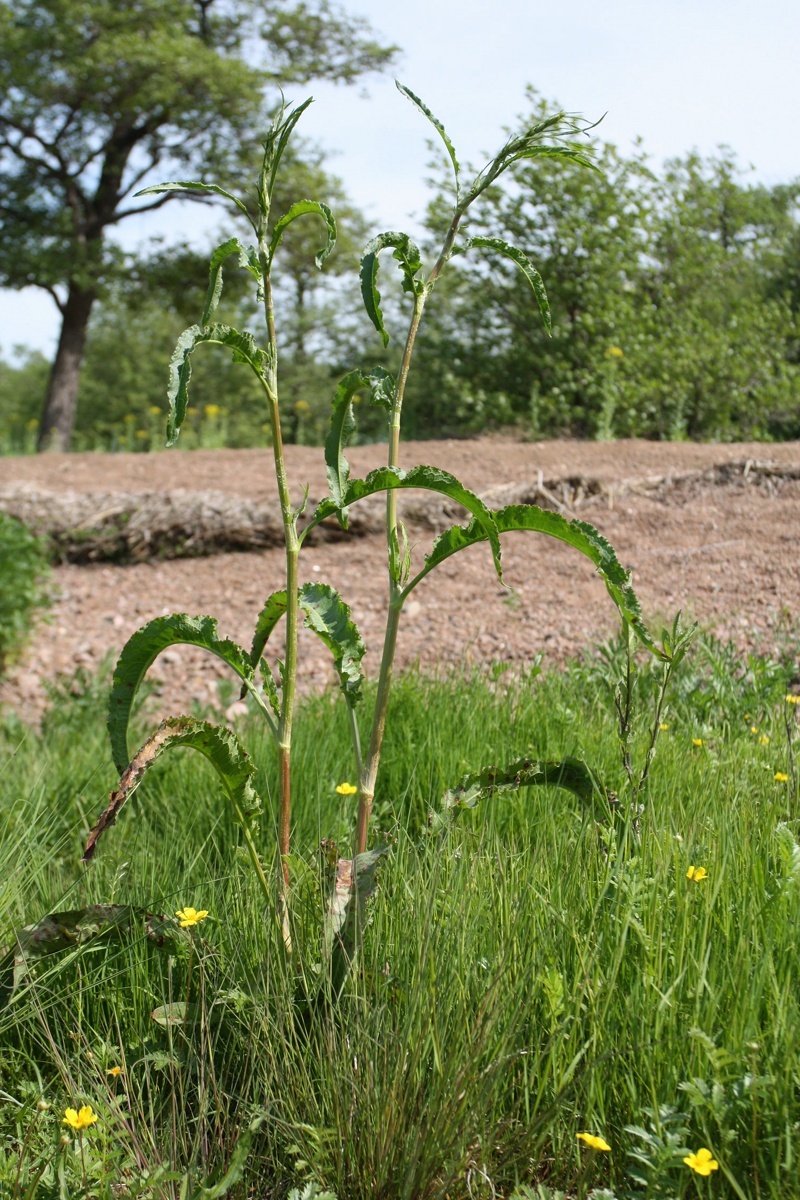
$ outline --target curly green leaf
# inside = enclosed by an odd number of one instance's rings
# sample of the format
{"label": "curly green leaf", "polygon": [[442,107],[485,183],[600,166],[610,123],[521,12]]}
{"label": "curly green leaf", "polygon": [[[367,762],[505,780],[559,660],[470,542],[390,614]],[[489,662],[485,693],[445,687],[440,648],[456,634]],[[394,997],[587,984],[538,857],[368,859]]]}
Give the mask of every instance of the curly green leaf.
{"label": "curly green leaf", "polygon": [[334,248],[337,235],[336,224],[330,208],[324,203],[307,200],[303,200],[294,203],[284,216],[279,219],[273,230],[269,251],[269,260],[270,266],[286,229],[296,218],[306,214],[318,215],[325,221],[327,229],[327,238],[325,246],[315,255],[316,266],[321,269],[325,261]]}
{"label": "curly green leaf", "polygon": [[194,325],[185,330],[180,336],[170,362],[169,372],[168,397],[170,407],[167,426],[167,446],[173,446],[177,440],[185,417],[188,404],[188,388],[191,377],[191,356],[196,346],[201,343],[210,343],[228,346],[233,352],[233,361],[249,365],[263,386],[265,382],[265,370],[269,356],[257,346],[252,335],[221,324],[216,324],[206,328]]}
{"label": "curly green leaf", "polygon": [[321,583],[308,583],[301,586],[299,593],[299,604],[305,615],[304,624],[320,638],[333,655],[334,667],[340,682],[341,689],[348,704],[353,708],[362,697],[363,677],[361,661],[365,652],[365,646],[357,627],[350,617],[350,608],[330,585]]}
{"label": "curly green leaf", "polygon": [[[666,657],[656,644],[643,620],[640,603],[630,582],[630,573],[621,565],[611,544],[591,524],[576,519],[568,522],[562,515],[531,505],[512,505],[492,513],[497,532],[529,531],[542,533],[573,546],[593,562],[620,614],[631,626],[643,645],[661,660]],[[466,526],[454,526],[442,533],[435,541],[422,569],[405,588],[405,596],[434,568],[458,551],[486,539],[487,535],[479,521],[473,520]]]}
{"label": "curly green leaf", "polygon": [[233,202],[248,219],[252,225],[252,220],[249,211],[244,203],[234,195],[218,185],[195,181],[174,181],[150,186],[137,192],[134,196],[156,195],[170,192],[185,191],[197,191],[219,195]]}
{"label": "curly green leaf", "polygon": [[[383,467],[370,472],[365,479],[350,480],[342,500],[346,507],[369,495],[395,489],[415,489],[430,490],[446,495],[472,512],[475,519],[476,527],[482,531],[481,537],[472,540],[487,539],[490,544],[498,577],[502,578],[500,541],[494,515],[477,495],[469,490],[454,476],[442,469],[421,464],[407,471],[394,467]],[[303,532],[303,536],[323,520],[337,512],[337,507],[332,500],[326,499],[318,507],[310,523]]]}
{"label": "curly green leaf", "polygon": [[458,202],[460,191],[460,185],[459,176],[460,168],[454,147],[443,125],[434,115],[421,99],[406,86],[396,80],[396,86],[400,93],[410,100],[417,108],[430,122],[436,130],[444,144],[453,167],[456,187],[456,202]]}
{"label": "curly green leaf", "polygon": [[262,272],[255,247],[244,248],[239,239],[234,237],[217,248],[212,254],[209,265],[209,284],[205,306],[201,321],[203,327],[207,326],[211,316],[218,306],[223,286],[222,266],[226,259],[236,253],[239,266],[247,270],[256,280],[260,280]]}
{"label": "curly green leaf", "polygon": [[482,801],[500,793],[519,790],[524,787],[540,785],[556,786],[569,791],[590,808],[599,801],[607,811],[608,793],[582,759],[567,757],[559,761],[520,760],[505,768],[490,767],[464,776],[457,787],[445,793],[442,807],[448,811],[457,808],[474,808]]}
{"label": "curly green leaf", "polygon": [[481,236],[475,236],[468,239],[467,247],[482,248],[487,249],[503,255],[515,263],[524,275],[534,292],[543,321],[548,334],[552,334],[552,326],[550,309],[544,284],[540,274],[522,251],[500,238]]}
{"label": "curly green leaf", "polygon": [[377,287],[378,266],[380,252],[387,247],[394,247],[393,257],[399,262],[403,277],[403,290],[416,295],[423,285],[416,277],[422,265],[418,247],[408,235],[400,232],[389,231],[376,236],[367,245],[361,260],[360,277],[362,297],[367,313],[382,339],[384,346],[388,345],[389,337],[384,325],[383,316],[380,306],[380,294]]}
{"label": "curly green leaf", "polygon": [[121,773],[129,763],[128,729],[133,702],[146,673],[159,654],[170,646],[178,644],[194,645],[210,651],[232,668],[250,691],[254,693],[254,668],[245,650],[234,642],[219,638],[216,621],[212,617],[175,614],[156,618],[132,635],[123,648],[115,668],[108,712],[107,725],[116,769]]}

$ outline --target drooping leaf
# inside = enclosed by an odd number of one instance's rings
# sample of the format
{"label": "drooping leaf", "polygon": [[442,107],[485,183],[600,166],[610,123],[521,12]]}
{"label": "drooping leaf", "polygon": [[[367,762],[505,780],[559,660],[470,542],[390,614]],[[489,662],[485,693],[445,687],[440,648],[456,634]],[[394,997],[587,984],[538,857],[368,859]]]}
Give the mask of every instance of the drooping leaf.
{"label": "drooping leaf", "polygon": [[574,757],[567,757],[559,761],[520,760],[505,768],[490,767],[464,776],[457,787],[445,793],[443,800],[443,810],[476,807],[481,801],[492,798],[495,794],[518,790],[523,787],[547,785],[559,787],[569,791],[589,807],[599,804],[606,812],[608,805],[607,792],[584,762]]}
{"label": "drooping leaf", "polygon": [[334,397],[330,428],[324,450],[330,496],[336,506],[337,517],[343,529],[347,529],[347,514],[342,504],[351,468],[343,452],[356,427],[352,403],[353,395],[368,386],[368,381],[360,371],[354,370],[345,376],[339,383]]}
{"label": "drooping leaf", "polygon": [[7,1003],[16,989],[29,977],[32,964],[83,944],[98,937],[120,938],[131,935],[144,936],[156,946],[174,951],[176,945],[185,935],[174,916],[158,915],[141,908],[124,905],[92,905],[79,909],[51,913],[35,923],[14,932],[11,946],[0,960],[0,1009]]}
{"label": "drooping leaf", "polygon": [[443,125],[434,115],[421,99],[406,86],[396,80],[396,86],[399,91],[416,106],[419,111],[429,120],[436,130],[443,142],[453,167],[456,186],[456,202],[458,202],[460,191],[459,173],[460,169],[455,150],[453,145]]}
{"label": "drooping leaf", "polygon": [[252,782],[256,769],[235,734],[226,728],[185,716],[164,720],[134,757],[121,776],[118,787],[110,795],[108,804],[89,835],[82,861],[89,862],[93,857],[99,840],[105,830],[112,826],[125,802],[139,785],[147,771],[165,750],[180,746],[196,750],[206,758],[216,771],[224,792],[233,806],[238,820],[246,831],[249,827],[249,815],[260,810],[261,802]]}
{"label": "drooping leaf", "polygon": [[252,219],[246,205],[238,198],[218,185],[195,181],[174,181],[150,186],[137,192],[134,196],[154,195],[178,191],[200,191],[219,195],[232,201],[248,219],[252,225]]}
{"label": "drooping leaf", "polygon": [[291,222],[302,215],[311,214],[318,215],[325,221],[327,229],[327,238],[325,246],[315,255],[316,266],[321,269],[325,261],[332,251],[335,245],[337,233],[335,221],[330,208],[324,203],[307,200],[295,202],[274,226],[269,252],[269,260],[271,264],[286,229]]}
{"label": "drooping leaf", "polygon": [[[365,479],[350,480],[343,497],[344,505],[348,506],[369,495],[394,489],[415,489],[430,490],[446,495],[473,513],[477,527],[490,543],[497,573],[501,577],[499,532],[495,522],[495,516],[478,496],[465,487],[455,476],[439,468],[421,465],[406,471],[393,467],[383,467],[370,472]],[[326,498],[318,507],[312,520],[303,532],[303,537],[321,521],[336,513],[336,506],[332,500]],[[475,536],[474,541],[482,540]]]}
{"label": "drooping leaf", "polygon": [[361,259],[360,276],[362,297],[368,315],[381,336],[384,346],[388,345],[389,337],[384,325],[382,312],[380,306],[380,294],[377,287],[377,278],[380,252],[387,247],[394,247],[393,256],[399,263],[403,276],[403,290],[416,295],[423,285],[416,277],[422,265],[418,247],[408,235],[400,232],[389,231],[378,235],[369,242]]}
{"label": "drooping leaf", "polygon": [[228,326],[219,324],[204,328],[194,325],[185,330],[179,337],[170,362],[169,372],[168,397],[170,407],[167,426],[167,446],[173,446],[177,440],[186,412],[188,401],[188,388],[191,377],[191,356],[197,344],[212,343],[227,346],[232,350],[233,361],[248,365],[263,384],[269,355],[257,346],[252,335],[246,332],[242,333]]}
{"label": "drooping leaf", "polygon": [[258,665],[267,642],[279,620],[285,613],[287,605],[287,595],[285,590],[279,590],[270,595],[259,613],[249,656],[250,665],[254,669]]}
{"label": "drooping leaf", "polygon": [[[621,565],[611,544],[591,524],[576,519],[569,521],[561,515],[534,505],[512,505],[492,513],[497,532],[528,531],[543,533],[571,545],[589,558],[598,570],[613,601],[624,619],[628,621],[643,645],[660,659],[666,657],[655,642],[643,620],[640,603],[630,582],[630,573]],[[435,541],[422,569],[409,583],[405,590],[406,595],[433,569],[459,550],[485,540],[486,536],[482,525],[473,519],[467,526],[454,526],[440,535]]]}
{"label": "drooping leaf", "polygon": [[217,308],[222,291],[223,283],[222,266],[226,259],[236,253],[239,266],[247,270],[257,280],[261,280],[261,269],[255,247],[244,248],[239,239],[234,237],[216,248],[211,257],[209,265],[209,287],[201,323],[203,327],[207,326],[211,316]]}
{"label": "drooping leaf", "polygon": [[488,249],[505,256],[517,265],[533,289],[546,330],[548,334],[552,334],[552,326],[550,309],[544,284],[541,276],[525,254],[521,250],[500,238],[490,237],[480,235],[468,238],[468,247]]}
{"label": "drooping leaf", "polygon": [[107,724],[115,766],[120,773],[124,770],[130,759],[127,735],[132,705],[139,687],[146,673],[159,654],[172,645],[183,644],[198,646],[214,654],[232,668],[249,690],[254,691],[254,665],[244,649],[232,641],[219,638],[216,621],[212,617],[175,614],[156,618],[132,635],[123,648],[115,668],[108,712]]}
{"label": "drooping leaf", "polygon": [[[304,615],[304,624],[320,638],[333,655],[335,669],[339,677],[342,690],[349,704],[355,705],[361,697],[363,677],[360,667],[365,648],[358,629],[350,617],[350,609],[331,586],[323,583],[308,583],[299,588],[298,595],[299,606]],[[267,642],[279,620],[285,613],[287,605],[286,591],[278,591],[270,596],[259,615],[249,659],[251,665],[260,660]]]}
{"label": "drooping leaf", "polygon": [[396,391],[396,381],[391,372],[381,367],[376,367],[370,373],[368,377],[370,385],[370,403],[375,406],[382,407],[389,411],[393,408]]}
{"label": "drooping leaf", "polygon": [[334,997],[338,996],[352,967],[365,923],[367,901],[376,889],[376,873],[382,858],[389,852],[386,846],[356,856],[355,861],[341,859],[337,861],[329,895],[323,930],[323,943],[324,957],[329,965],[332,993]]}
{"label": "drooping leaf", "polygon": [[353,708],[362,697],[363,675],[361,668],[361,661],[365,652],[365,646],[357,627],[350,617],[350,609],[335,589],[325,583],[306,583],[300,588],[299,603],[305,615],[305,625],[319,637],[332,653],[334,661],[334,668],[339,678],[341,689],[348,704]]}

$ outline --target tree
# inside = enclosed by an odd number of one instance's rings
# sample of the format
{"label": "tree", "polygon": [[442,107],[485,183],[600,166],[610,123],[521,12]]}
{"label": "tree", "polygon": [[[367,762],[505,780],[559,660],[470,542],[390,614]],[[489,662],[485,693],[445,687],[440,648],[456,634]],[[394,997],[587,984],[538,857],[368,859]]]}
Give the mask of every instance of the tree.
{"label": "tree", "polygon": [[[553,315],[552,340],[538,321],[532,294],[500,258],[489,266],[470,253],[458,258],[422,329],[416,370],[407,396],[408,426],[419,436],[443,429],[454,432],[524,421],[534,436],[712,438],[792,436],[800,425],[799,317],[797,183],[771,188],[749,183],[728,151],[706,160],[693,153],[655,173],[639,151],[624,157],[614,146],[595,143],[596,173],[544,159],[517,165],[504,185],[487,190],[473,211],[472,228],[522,247],[543,275]],[[429,210],[429,225],[436,231],[444,216],[444,201],[438,196]],[[537,113],[548,111],[533,93]]]}
{"label": "tree", "polygon": [[0,285],[15,288],[33,285],[46,289],[61,312],[62,326],[40,430],[40,447],[69,448],[86,333],[93,306],[119,274],[123,256],[106,234],[129,216],[158,208],[176,198],[170,193],[145,202],[131,199],[154,169],[185,176],[226,178],[253,146],[253,130],[263,118],[264,90],[271,85],[300,83],[314,77],[349,82],[368,70],[383,68],[396,52],[374,42],[364,21],[348,17],[325,0],[79,0],[0,0]]}

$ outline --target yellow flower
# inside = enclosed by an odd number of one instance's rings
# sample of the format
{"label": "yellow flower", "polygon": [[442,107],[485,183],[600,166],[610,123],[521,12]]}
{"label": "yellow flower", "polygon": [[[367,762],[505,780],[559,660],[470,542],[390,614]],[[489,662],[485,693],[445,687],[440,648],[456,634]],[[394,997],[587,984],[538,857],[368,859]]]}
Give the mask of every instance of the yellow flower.
{"label": "yellow flower", "polygon": [[687,1156],[683,1158],[683,1162],[687,1164],[693,1171],[702,1176],[709,1176],[711,1172],[718,1169],[719,1165],[707,1148],[702,1147],[695,1153],[691,1153]]}
{"label": "yellow flower", "polygon": [[750,727],[750,731],[753,735],[758,733],[758,729],[759,728],[754,725]]}
{"label": "yellow flower", "polygon": [[800,701],[800,696],[792,694],[786,694],[785,701],[790,704],[797,705]]}
{"label": "yellow flower", "polygon": [[67,1124],[75,1130],[80,1131],[89,1127],[98,1120],[98,1116],[89,1105],[83,1105],[78,1112],[73,1107],[67,1107],[62,1123]]}
{"label": "yellow flower", "polygon": [[611,1150],[610,1146],[602,1137],[583,1132],[576,1134],[578,1140],[582,1140],[586,1144],[593,1150],[607,1152]]}
{"label": "yellow flower", "polygon": [[687,878],[696,882],[701,882],[708,877],[708,871],[703,867],[697,867],[690,865],[690,866],[686,874]]}
{"label": "yellow flower", "polygon": [[661,722],[659,728],[661,731],[665,731],[669,729],[669,723],[663,722]]}
{"label": "yellow flower", "polygon": [[336,787],[336,792],[341,795],[347,796],[356,794],[357,790],[358,790],[356,786],[352,785],[348,782],[344,782]]}
{"label": "yellow flower", "polygon": [[150,415],[156,417],[160,417],[162,414],[162,410],[159,406],[153,405],[149,409]]}
{"label": "yellow flower", "polygon": [[624,351],[618,346],[614,345],[607,348],[605,352],[605,357],[609,359],[620,359],[624,357]]}
{"label": "yellow flower", "polygon": [[185,929],[195,926],[209,915],[207,910],[197,910],[193,907],[187,906],[182,910],[177,910],[176,913],[180,920],[180,927]]}
{"label": "yellow flower", "polygon": [[205,416],[210,419],[214,419],[220,415],[221,409],[219,405],[213,404],[208,404],[204,406]]}
{"label": "yellow flower", "polygon": [[692,745],[696,747],[703,747],[703,740],[699,738],[692,738]]}
{"label": "yellow flower", "polygon": [[122,1068],[116,1065],[105,1072],[106,1074],[115,1078],[122,1074]]}
{"label": "yellow flower", "polygon": [[300,399],[295,403],[294,408],[297,413],[305,413],[310,411],[310,406],[308,402],[302,399]]}
{"label": "yellow flower", "polygon": [[772,739],[767,735],[761,735],[759,738],[759,745],[768,745]]}
{"label": "yellow flower", "polygon": [[781,772],[776,772],[774,775],[774,781],[782,783],[788,782],[789,777],[787,773]]}

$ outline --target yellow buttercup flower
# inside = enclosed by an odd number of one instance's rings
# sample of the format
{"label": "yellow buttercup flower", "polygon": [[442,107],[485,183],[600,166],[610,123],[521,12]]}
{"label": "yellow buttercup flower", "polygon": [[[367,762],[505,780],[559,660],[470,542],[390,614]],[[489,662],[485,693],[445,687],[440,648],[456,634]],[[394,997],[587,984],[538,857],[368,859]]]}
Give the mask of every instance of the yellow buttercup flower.
{"label": "yellow buttercup flower", "polygon": [[81,1131],[88,1128],[98,1120],[98,1115],[95,1113],[90,1105],[84,1105],[77,1112],[75,1108],[70,1107],[66,1108],[64,1117],[62,1123],[67,1124],[76,1131]]}
{"label": "yellow buttercup flower", "polygon": [[669,729],[669,723],[664,722],[660,723],[659,728],[661,731],[665,731]]}
{"label": "yellow buttercup flower", "polygon": [[692,745],[696,747],[703,747],[703,740],[699,738],[692,738]]}
{"label": "yellow buttercup flower", "polygon": [[122,1074],[122,1068],[117,1065],[105,1071],[106,1074],[115,1078]]}
{"label": "yellow buttercup flower", "polygon": [[792,694],[787,694],[785,698],[786,703],[797,705],[800,701],[800,696]]}
{"label": "yellow buttercup flower", "polygon": [[583,1132],[576,1134],[578,1140],[582,1141],[592,1149],[597,1151],[608,1152],[611,1150],[610,1146],[602,1137]]}
{"label": "yellow buttercup flower", "polygon": [[348,782],[344,782],[337,786],[335,790],[338,794],[346,796],[354,795],[358,791],[357,787]]}
{"label": "yellow buttercup flower", "polygon": [[758,740],[760,745],[765,745],[765,746],[769,744],[771,740],[768,735],[761,735]]}
{"label": "yellow buttercup flower", "polygon": [[712,1171],[719,1169],[719,1165],[707,1148],[702,1147],[695,1153],[691,1153],[687,1156],[683,1158],[683,1162],[689,1166],[693,1171],[702,1176],[709,1176]]}
{"label": "yellow buttercup flower", "polygon": [[220,415],[221,409],[219,405],[211,403],[204,405],[204,411],[207,418],[214,420]]}
{"label": "yellow buttercup flower", "polygon": [[687,871],[686,876],[687,878],[696,882],[701,882],[708,878],[708,873],[705,867],[696,867],[691,864]]}
{"label": "yellow buttercup flower", "polygon": [[624,351],[618,346],[614,345],[607,348],[605,352],[605,357],[609,359],[620,359],[624,357]]}
{"label": "yellow buttercup flower", "polygon": [[753,734],[757,734],[758,732],[758,727],[754,725],[753,724],[750,728],[750,732]]}
{"label": "yellow buttercup flower", "polygon": [[789,777],[787,773],[781,772],[776,772],[773,777],[775,782],[783,783],[788,782]]}
{"label": "yellow buttercup flower", "polygon": [[177,910],[176,913],[180,921],[180,926],[185,929],[195,926],[209,915],[208,910],[197,910],[193,907],[187,906],[182,910]]}

